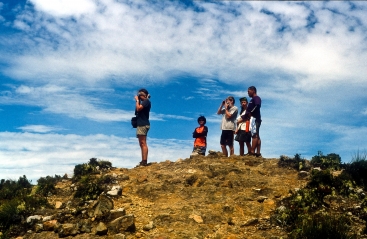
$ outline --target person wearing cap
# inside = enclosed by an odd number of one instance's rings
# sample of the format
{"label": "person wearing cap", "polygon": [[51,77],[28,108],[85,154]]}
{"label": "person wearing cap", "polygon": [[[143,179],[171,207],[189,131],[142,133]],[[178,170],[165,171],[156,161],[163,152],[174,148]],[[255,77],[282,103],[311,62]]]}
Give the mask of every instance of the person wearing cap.
{"label": "person wearing cap", "polygon": [[217,112],[218,115],[223,115],[221,125],[222,135],[221,133],[220,143],[222,151],[224,156],[228,157],[228,153],[227,146],[229,147],[229,155],[233,155],[234,153],[233,140],[234,142],[234,132],[236,129],[236,123],[235,123],[237,116],[238,112],[238,108],[233,104],[235,104],[235,100],[233,96],[229,96],[224,100],[223,100]]}
{"label": "person wearing cap", "polygon": [[135,105],[135,114],[137,118],[137,128],[136,133],[139,143],[141,149],[142,159],[138,166],[147,166],[148,154],[147,138],[147,134],[150,128],[149,114],[150,112],[151,107],[150,96],[147,90],[143,88],[138,91],[138,93],[134,98],[136,102]]}
{"label": "person wearing cap", "polygon": [[[239,151],[240,156],[244,156],[244,144],[246,143],[248,153],[245,155],[250,155],[251,151],[251,140],[250,123],[249,119],[245,121],[241,121],[243,122],[237,124],[237,128],[235,132],[235,134],[243,134],[243,136],[242,137],[238,137],[239,139],[238,141],[240,150]],[[239,123],[241,119],[241,116],[245,115],[247,109],[248,101],[246,97],[239,98],[241,106],[240,115],[237,119]],[[236,139],[237,141],[237,136]]]}
{"label": "person wearing cap", "polygon": [[[245,115],[242,115],[240,120],[237,122],[239,123],[248,119],[253,116],[255,123],[255,125],[254,132],[252,136],[252,143],[251,152],[250,154],[255,156],[258,157],[262,157],[261,152],[260,154],[261,146],[261,141],[259,132],[262,120],[261,119],[261,115],[260,111],[261,105],[261,99],[257,94],[257,90],[255,86],[250,86],[248,89],[248,94],[251,99],[248,105]],[[255,152],[256,149],[256,154]]]}
{"label": "person wearing cap", "polygon": [[198,124],[199,122],[199,127],[196,127],[193,133],[193,138],[195,138],[193,151],[192,154],[193,155],[205,155],[207,145],[206,136],[207,138],[208,128],[209,127],[205,126],[206,122],[206,118],[204,116],[200,116],[197,120]]}

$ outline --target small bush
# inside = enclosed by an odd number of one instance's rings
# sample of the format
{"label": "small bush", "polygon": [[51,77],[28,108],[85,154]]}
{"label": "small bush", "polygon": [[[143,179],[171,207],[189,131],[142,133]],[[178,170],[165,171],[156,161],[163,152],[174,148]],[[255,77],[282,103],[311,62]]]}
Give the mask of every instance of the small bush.
{"label": "small bush", "polygon": [[318,153],[319,154],[312,157],[311,161],[311,165],[316,166],[314,167],[318,166],[322,168],[323,169],[333,169],[337,170],[340,169],[341,162],[341,158],[338,154],[332,153],[329,154],[325,156],[320,150]]}
{"label": "small bush", "polygon": [[307,169],[306,162],[306,160],[301,158],[301,154],[296,154],[293,158],[283,155],[280,156],[278,164],[279,167],[285,167],[292,168],[298,170],[298,171]]}
{"label": "small bush", "polygon": [[74,196],[74,197],[79,198],[83,200],[95,200],[102,192],[106,190],[106,184],[111,183],[113,179],[110,175],[106,175],[99,178],[94,177],[90,175],[86,175],[81,178],[77,187],[77,190]]}
{"label": "small bush", "polygon": [[299,190],[295,192],[288,198],[282,201],[284,204],[282,210],[277,210],[275,214],[272,215],[272,222],[281,226],[289,229],[287,230],[293,230],[295,226],[294,222],[298,220],[305,215],[307,215],[317,210],[322,204],[322,202],[314,189],[309,189],[305,188]]}
{"label": "small bush", "polygon": [[13,199],[11,200],[6,201],[1,205],[0,210],[0,231],[8,229],[12,224],[19,223],[20,219],[18,212],[19,212],[18,208],[19,202],[16,200]]}
{"label": "small bush", "polygon": [[62,177],[58,175],[55,175],[55,177],[50,176],[42,177],[37,180],[37,188],[36,192],[42,195],[47,197],[49,193],[53,193],[52,194],[56,193],[56,191],[55,186],[57,182],[61,181]]}
{"label": "small bush", "polygon": [[303,218],[303,220],[297,222],[296,229],[291,232],[289,238],[294,239],[315,239],[319,238],[326,239],[350,239],[357,238],[357,234],[350,232],[351,222],[349,218],[345,216],[341,215],[316,214],[308,218]]}
{"label": "small bush", "polygon": [[358,152],[357,153],[353,158],[350,164],[347,165],[345,170],[348,172],[357,185],[364,187],[365,191],[367,188],[367,158],[366,160],[367,155],[366,153],[362,154]]}
{"label": "small bush", "polygon": [[112,163],[108,161],[100,160],[95,159],[97,158],[91,158],[88,164],[80,164],[76,165],[74,169],[74,173],[73,180],[77,180],[86,175],[95,174],[99,172],[100,170],[104,169],[108,169],[112,167]]}
{"label": "small bush", "polygon": [[32,186],[30,182],[27,179],[25,175],[24,175],[17,180],[19,181],[1,179],[0,182],[0,200],[11,199],[22,195],[26,195],[29,193]]}

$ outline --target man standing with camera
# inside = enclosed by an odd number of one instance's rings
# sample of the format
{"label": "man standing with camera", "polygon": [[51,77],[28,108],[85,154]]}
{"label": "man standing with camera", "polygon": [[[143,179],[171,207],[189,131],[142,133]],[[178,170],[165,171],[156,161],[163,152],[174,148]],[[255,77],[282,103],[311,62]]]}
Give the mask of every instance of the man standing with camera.
{"label": "man standing with camera", "polygon": [[236,128],[235,122],[237,117],[238,111],[238,107],[234,106],[235,102],[235,100],[233,96],[228,96],[221,104],[217,112],[218,115],[222,114],[223,116],[221,124],[221,128],[222,132],[220,142],[222,150],[224,156],[228,157],[228,153],[227,148],[228,145],[230,151],[230,155],[233,155],[234,153],[233,143],[234,139],[234,132]]}

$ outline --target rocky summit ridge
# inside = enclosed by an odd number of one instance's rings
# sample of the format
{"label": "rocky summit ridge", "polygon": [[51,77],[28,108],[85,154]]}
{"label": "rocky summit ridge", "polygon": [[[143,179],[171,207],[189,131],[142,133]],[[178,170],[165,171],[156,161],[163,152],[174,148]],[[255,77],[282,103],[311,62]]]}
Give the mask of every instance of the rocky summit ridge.
{"label": "rocky summit ridge", "polygon": [[307,184],[309,177],[309,173],[305,171],[300,172],[290,167],[279,167],[279,159],[271,158],[259,158],[251,156],[240,156],[222,157],[221,152],[212,152],[207,156],[195,156],[190,158],[153,163],[146,167],[101,169],[93,174],[96,178],[108,175],[110,179],[105,185],[105,190],[92,201],[74,197],[78,190],[79,184],[70,179],[64,178],[56,184],[54,192],[47,197],[48,203],[53,207],[36,210],[33,215],[26,218],[26,223],[29,229],[26,233],[13,237],[18,239],[55,238],[115,238],[119,239],[142,238],[162,239],[175,238],[200,239],[243,238],[287,238],[287,232],[278,224],[271,223],[271,216],[282,205],[282,201]]}

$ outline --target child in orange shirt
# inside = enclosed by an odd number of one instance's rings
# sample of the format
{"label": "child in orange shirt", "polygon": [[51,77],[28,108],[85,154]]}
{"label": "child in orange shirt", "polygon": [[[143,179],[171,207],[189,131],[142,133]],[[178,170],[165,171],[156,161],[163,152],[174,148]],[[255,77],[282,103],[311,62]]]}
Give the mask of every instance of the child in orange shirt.
{"label": "child in orange shirt", "polygon": [[199,124],[199,127],[195,128],[194,132],[193,133],[193,138],[195,138],[193,151],[192,155],[205,155],[207,145],[206,141],[206,137],[208,132],[208,129],[206,125],[205,127],[206,122],[206,118],[204,116],[200,116],[197,120]]}

